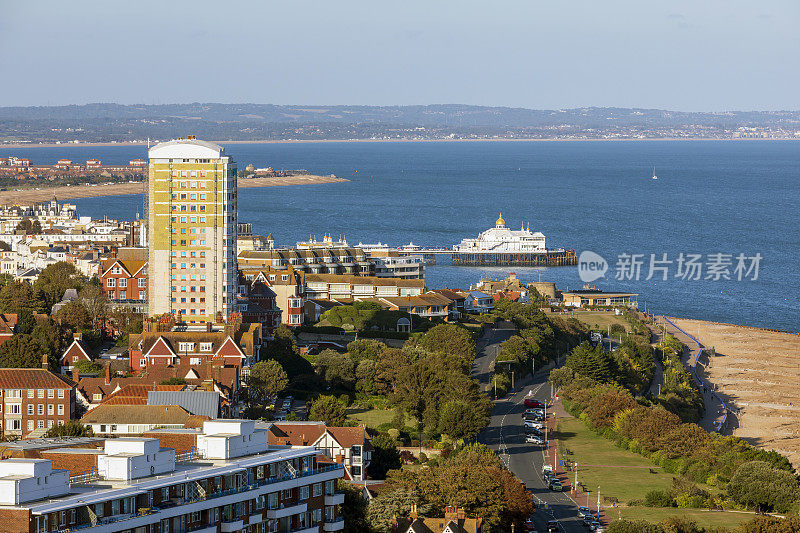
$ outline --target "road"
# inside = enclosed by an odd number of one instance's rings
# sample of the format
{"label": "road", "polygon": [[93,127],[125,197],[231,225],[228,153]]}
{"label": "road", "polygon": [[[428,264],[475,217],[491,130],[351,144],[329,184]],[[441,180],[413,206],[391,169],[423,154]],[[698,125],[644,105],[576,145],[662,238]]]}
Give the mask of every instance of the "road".
{"label": "road", "polygon": [[[537,532],[546,532],[546,521],[552,519],[559,519],[566,533],[584,533],[588,530],[577,517],[577,506],[567,493],[551,492],[540,477],[545,458],[544,447],[524,442],[525,434],[522,424],[522,414],[525,408],[523,401],[529,390],[535,398],[547,403],[550,399],[550,388],[547,378],[548,372],[541,372],[533,380],[529,377],[521,383],[517,382],[517,392],[510,394],[507,398],[496,402],[488,427],[478,436],[478,440],[494,449],[509,469],[531,490],[537,502]],[[478,343],[478,354],[471,374],[480,381],[485,391],[489,388],[492,372],[492,363],[499,349],[499,344],[515,333],[512,324],[504,323],[496,329],[487,331],[483,338]],[[567,488],[571,485],[563,474],[560,478]],[[547,458],[548,462],[553,458]]]}

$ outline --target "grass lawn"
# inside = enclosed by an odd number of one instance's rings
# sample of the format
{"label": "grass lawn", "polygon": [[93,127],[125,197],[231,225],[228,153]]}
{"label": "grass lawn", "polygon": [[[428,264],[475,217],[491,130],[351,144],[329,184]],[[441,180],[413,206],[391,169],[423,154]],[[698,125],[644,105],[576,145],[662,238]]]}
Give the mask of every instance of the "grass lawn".
{"label": "grass lawn", "polygon": [[[589,430],[582,421],[574,418],[568,418],[558,421],[557,434],[553,436],[559,439],[559,448],[565,447],[573,453],[568,456],[570,461],[578,462],[578,481],[583,483],[589,493],[591,501],[596,501],[598,485],[601,496],[616,497],[621,504],[633,499],[643,499],[646,492],[655,489],[670,489],[673,475],[665,472],[645,458],[617,447],[611,442]],[[574,472],[568,472],[571,483],[574,479]]]}
{"label": "grass lawn", "polygon": [[630,324],[623,318],[625,317],[615,315],[614,312],[594,311],[583,311],[579,312],[575,311],[574,316],[575,318],[593,328],[596,324],[605,331],[607,331],[609,326],[616,324],[622,325],[627,331],[631,330]]}
{"label": "grass lawn", "polygon": [[639,520],[645,520],[651,522],[660,522],[671,516],[685,517],[697,522],[698,526],[705,528],[714,527],[725,527],[733,530],[741,523],[752,519],[756,515],[747,513],[716,511],[707,511],[695,509],[660,508],[638,507],[607,509],[607,516],[614,521],[621,515],[622,519]]}
{"label": "grass lawn", "polygon": [[[395,415],[395,408],[385,409],[375,409],[349,408],[347,411],[347,417],[361,424],[365,424],[369,428],[376,428],[383,424],[391,422]],[[405,425],[414,427],[416,424],[416,419],[406,413],[405,420]]]}

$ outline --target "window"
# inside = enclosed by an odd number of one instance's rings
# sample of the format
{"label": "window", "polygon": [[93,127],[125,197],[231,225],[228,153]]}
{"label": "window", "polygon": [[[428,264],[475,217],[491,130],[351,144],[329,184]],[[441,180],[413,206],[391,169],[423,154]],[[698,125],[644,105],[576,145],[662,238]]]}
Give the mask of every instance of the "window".
{"label": "window", "polygon": [[65,405],[62,404],[58,405],[58,415],[64,415],[64,406]]}
{"label": "window", "polygon": [[44,399],[44,389],[38,389],[37,393],[38,398],[42,399],[43,397]]}
{"label": "window", "polygon": [[307,485],[299,487],[299,499],[301,500],[305,500],[309,498],[309,487],[310,486]]}
{"label": "window", "polygon": [[34,398],[35,396],[35,390],[33,389],[28,389],[28,398]]}
{"label": "window", "polygon": [[197,357],[193,357],[191,358],[190,359],[190,365],[200,365],[201,363],[201,359]]}
{"label": "window", "polygon": [[53,415],[54,413],[54,405],[52,404],[48,404],[47,407],[47,414],[49,415]]}
{"label": "window", "polygon": [[138,281],[138,286],[141,288],[146,287],[146,278],[139,278]]}
{"label": "window", "polygon": [[58,397],[59,399],[63,399],[65,397],[65,393],[64,389],[59,389],[58,392]]}
{"label": "window", "polygon": [[115,278],[108,278],[107,281],[107,287],[115,287]]}
{"label": "window", "polygon": [[28,420],[27,423],[27,429],[28,431],[32,431],[34,429],[35,425],[34,421],[32,420]]}
{"label": "window", "polygon": [[101,401],[102,399],[102,394],[100,393],[94,393],[92,397],[92,400],[95,401]]}
{"label": "window", "polygon": [[313,496],[316,497],[321,495],[322,493],[322,483],[316,483],[314,484],[313,485]]}
{"label": "window", "polygon": [[27,413],[29,415],[33,415],[34,413],[34,405],[32,404],[28,404]]}
{"label": "window", "polygon": [[41,420],[41,419],[37,421],[37,428],[42,429],[40,428],[44,428],[44,420]]}
{"label": "window", "polygon": [[44,404],[38,404],[37,409],[37,414],[40,415],[44,415]]}
{"label": "window", "polygon": [[277,492],[275,493],[270,493],[268,496],[268,508],[270,509],[274,509],[278,508],[278,494]]}
{"label": "window", "polygon": [[[183,352],[190,352],[194,351],[194,344],[196,343],[186,342],[180,342],[179,345],[179,350]],[[182,291],[185,291],[185,287],[182,287]]]}
{"label": "window", "polygon": [[204,342],[200,343],[200,351],[203,352],[211,352],[212,350],[212,343],[210,342]]}
{"label": "window", "polygon": [[127,287],[127,279],[125,278],[120,278],[119,281],[119,287]]}

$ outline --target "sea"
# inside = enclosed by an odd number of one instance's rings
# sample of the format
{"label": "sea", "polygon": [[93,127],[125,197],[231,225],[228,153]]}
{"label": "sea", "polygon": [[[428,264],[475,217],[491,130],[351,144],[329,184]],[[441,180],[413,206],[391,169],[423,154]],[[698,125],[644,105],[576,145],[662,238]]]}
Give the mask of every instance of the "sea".
{"label": "sea", "polygon": [[[528,228],[545,234],[548,247],[590,251],[604,258],[608,271],[588,285],[601,290],[637,292],[640,306],[653,313],[800,332],[800,141],[625,141],[349,142],[230,144],[224,147],[242,169],[249,164],[278,169],[305,169],[314,174],[334,174],[351,181],[344,183],[242,189],[239,194],[239,222],[251,222],[255,233],[272,234],[279,246],[328,235],[351,243],[416,244],[427,247],[449,247],[494,225],[500,213],[511,229]],[[501,279],[513,272],[524,281],[552,281],[562,290],[581,289],[586,284],[577,267],[535,268],[511,267],[482,268],[454,266],[441,259],[426,269],[426,284],[431,288],[466,288],[482,279]],[[0,148],[0,155],[28,157],[36,164],[50,164],[62,157],[79,161],[95,157],[107,164],[126,164],[131,158],[147,158],[145,146],[94,147],[66,145],[57,147]],[[141,195],[75,199],[80,214],[97,218],[132,219],[143,212]]]}

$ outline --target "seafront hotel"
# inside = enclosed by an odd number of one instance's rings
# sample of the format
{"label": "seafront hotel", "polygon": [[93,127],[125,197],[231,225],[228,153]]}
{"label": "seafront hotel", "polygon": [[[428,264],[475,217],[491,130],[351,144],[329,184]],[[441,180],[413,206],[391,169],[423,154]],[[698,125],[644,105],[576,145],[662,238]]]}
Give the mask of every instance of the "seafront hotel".
{"label": "seafront hotel", "polygon": [[221,146],[191,137],[161,143],[149,149],[148,196],[147,200],[149,237],[149,255],[148,312],[150,316],[173,312],[180,323],[197,324],[227,319],[236,307],[237,262],[236,253],[237,231],[237,176],[235,163],[224,154]]}
{"label": "seafront hotel", "polygon": [[343,466],[332,462],[310,446],[269,446],[266,429],[249,420],[214,420],[204,422],[202,430],[183,430],[174,437],[196,443],[189,452],[176,454],[174,448],[164,447],[156,438],[118,438],[105,440],[101,447],[88,447],[77,438],[75,446],[33,451],[42,458],[21,458],[0,460],[0,531],[39,533],[47,532],[128,533],[261,533],[276,532],[315,533],[339,531],[345,526],[338,509],[344,500],[343,494],[336,491],[336,480],[344,476]]}

